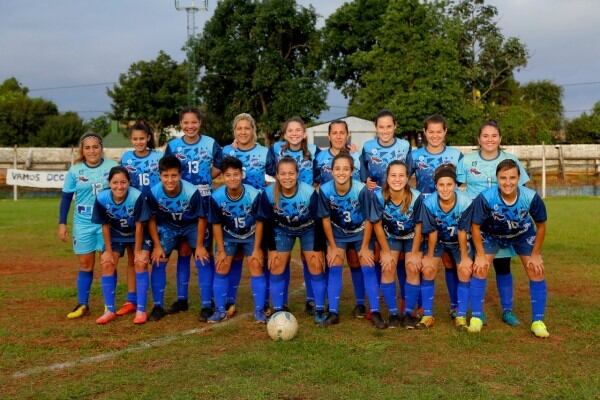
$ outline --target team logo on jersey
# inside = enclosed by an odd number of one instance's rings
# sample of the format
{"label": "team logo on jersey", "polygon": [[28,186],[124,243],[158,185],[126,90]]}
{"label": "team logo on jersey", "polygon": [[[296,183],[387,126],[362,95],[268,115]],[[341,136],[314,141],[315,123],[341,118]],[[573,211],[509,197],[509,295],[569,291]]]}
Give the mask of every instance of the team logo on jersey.
{"label": "team logo on jersey", "polygon": [[78,181],[83,182],[88,182],[89,180],[86,176],[82,175],[79,175],[78,177]]}
{"label": "team logo on jersey", "polygon": [[260,158],[257,156],[251,156],[249,160],[249,166],[254,168],[258,168],[262,167],[262,164]]}
{"label": "team logo on jersey", "polygon": [[187,159],[186,155],[180,152],[182,150],[179,148],[176,150],[178,151],[175,155],[178,160],[183,161],[187,160]]}
{"label": "team logo on jersey", "polygon": [[300,168],[303,169],[307,169],[311,168],[312,164],[312,160],[306,160],[306,159],[302,161],[301,164]]}
{"label": "team logo on jersey", "polygon": [[477,176],[481,175],[481,172],[474,167],[473,167],[469,169],[469,173],[473,175]]}
{"label": "team logo on jersey", "polygon": [[494,208],[491,214],[493,219],[499,221],[504,221],[507,219],[502,211],[503,210],[500,210],[498,205],[494,205]]}
{"label": "team logo on jersey", "polygon": [[383,161],[380,157],[376,156],[371,156],[370,160],[372,165],[379,165],[383,163]]}
{"label": "team logo on jersey", "polygon": [[209,156],[208,152],[204,149],[199,149],[198,152],[198,156],[202,159],[208,159],[209,157]]}
{"label": "team logo on jersey", "polygon": [[129,173],[133,173],[137,172],[137,168],[133,165],[130,165],[131,160],[128,160],[128,164],[125,168]]}
{"label": "team logo on jersey", "polygon": [[417,168],[422,170],[424,169],[428,169],[429,167],[429,166],[426,160],[422,155],[418,160],[416,164]]}

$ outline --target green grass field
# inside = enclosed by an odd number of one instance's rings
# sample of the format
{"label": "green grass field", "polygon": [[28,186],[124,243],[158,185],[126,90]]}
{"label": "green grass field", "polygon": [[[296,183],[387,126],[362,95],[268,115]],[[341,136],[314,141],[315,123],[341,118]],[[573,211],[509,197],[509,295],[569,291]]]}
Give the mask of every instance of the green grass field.
{"label": "green grass field", "polygon": [[[76,321],[67,321],[65,315],[76,302],[75,282],[77,265],[69,245],[59,242],[55,235],[58,200],[0,201],[0,349],[0,398],[63,399],[134,399],[138,398],[175,399],[292,399],[483,398],[600,399],[600,227],[600,200],[596,198],[554,198],[547,201],[549,221],[544,254],[549,290],[547,322],[552,337],[542,341],[529,334],[530,311],[527,280],[519,264],[513,263],[515,274],[515,311],[524,323],[515,329],[501,323],[494,279],[490,279],[486,307],[489,324],[479,336],[455,331],[446,311],[448,305],[442,273],[438,275],[436,304],[437,324],[431,331],[376,330],[366,321],[353,319],[350,315],[353,305],[350,278],[346,275],[340,325],[325,330],[316,327],[304,314],[299,268],[294,271],[292,309],[300,323],[299,336],[289,343],[271,342],[264,327],[255,325],[249,313],[253,307],[246,273],[240,291],[238,317],[214,328],[197,322],[198,302],[194,270],[191,287],[192,310],[138,327],[127,317],[101,328],[93,322],[102,312],[102,298],[96,278],[92,295],[92,316]],[[174,298],[174,270],[171,266],[167,302]],[[126,285],[119,283],[118,304],[122,301]]]}

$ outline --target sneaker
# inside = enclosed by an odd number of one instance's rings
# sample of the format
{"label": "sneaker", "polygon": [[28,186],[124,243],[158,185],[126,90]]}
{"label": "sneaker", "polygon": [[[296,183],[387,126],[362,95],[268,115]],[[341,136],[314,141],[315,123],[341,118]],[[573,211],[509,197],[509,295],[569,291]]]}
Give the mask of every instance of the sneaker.
{"label": "sneaker", "polygon": [[435,322],[435,318],[432,316],[422,316],[420,320],[416,326],[416,329],[425,330],[423,329],[428,329],[433,327]]}
{"label": "sneaker", "polygon": [[189,307],[187,299],[179,299],[173,303],[167,311],[168,314],[174,314],[187,311]]}
{"label": "sneaker", "polygon": [[69,319],[73,319],[80,318],[84,316],[89,314],[89,309],[88,305],[81,304],[77,304],[73,310],[69,313],[67,314],[67,318]]}
{"label": "sneaker", "polygon": [[450,308],[449,313],[450,318],[453,320],[456,318],[457,318],[457,309],[453,308]]}
{"label": "sneaker", "polygon": [[[305,312],[310,316],[311,316],[315,315],[315,311],[316,307],[315,302],[312,300],[307,300],[305,304]],[[285,305],[284,308],[286,307]]]}
{"label": "sneaker", "polygon": [[96,319],[96,323],[100,325],[104,325],[116,319],[117,317],[116,313],[109,311],[105,308],[105,312],[103,315]]}
{"label": "sneaker", "polygon": [[357,304],[354,308],[352,313],[355,318],[359,318],[360,319],[365,318],[367,312],[366,308],[364,304]]}
{"label": "sneaker", "polygon": [[213,308],[207,307],[203,307],[200,312],[198,318],[199,321],[202,322],[207,322],[209,318],[213,315],[214,311]]}
{"label": "sneaker", "polygon": [[339,316],[337,313],[329,313],[326,318],[320,325],[322,327],[327,327],[327,326],[339,324],[340,321]]}
{"label": "sneaker", "polygon": [[395,314],[396,315],[391,315],[389,316],[388,325],[389,328],[398,328],[402,326],[402,323],[401,318],[399,315]]}
{"label": "sneaker", "polygon": [[542,320],[537,320],[532,323],[531,328],[531,332],[537,337],[542,338],[546,338],[550,336],[550,335],[545,324]]}
{"label": "sneaker", "polygon": [[131,302],[125,302],[116,312],[117,317],[118,316],[123,316],[136,311],[136,305]]}
{"label": "sneaker", "polygon": [[254,315],[255,323],[260,324],[266,324],[267,322],[267,316],[266,316],[264,311],[260,310],[259,311],[255,311]]}
{"label": "sneaker", "polygon": [[226,311],[220,311],[216,310],[208,319],[207,322],[212,324],[219,323],[226,320],[228,318],[227,313]]}
{"label": "sneaker", "polygon": [[413,316],[412,313],[408,313],[410,314],[405,314],[402,324],[403,327],[409,330],[416,329],[417,324],[419,323],[419,319]]}
{"label": "sneaker", "polygon": [[483,324],[483,320],[481,318],[473,317],[470,320],[470,321],[469,325],[467,329],[469,333],[480,333],[482,329]]}
{"label": "sneaker", "polygon": [[324,310],[315,310],[314,315],[314,321],[316,324],[320,324],[324,322],[326,320],[327,316],[327,315]]}
{"label": "sneaker", "polygon": [[454,318],[454,324],[456,328],[460,330],[464,330],[468,328],[467,323],[466,317],[462,317],[456,316],[458,317]]}
{"label": "sneaker", "polygon": [[502,317],[502,321],[508,325],[514,327],[520,325],[520,322],[515,314],[510,310],[506,310],[505,312],[504,310]]}
{"label": "sneaker", "polygon": [[147,322],[148,318],[147,313],[144,311],[137,311],[136,314],[135,318],[133,319],[133,323],[137,325],[145,324]]}
{"label": "sneaker", "polygon": [[228,303],[225,308],[226,308],[227,317],[230,318],[232,318],[236,313],[236,307],[234,303]]}
{"label": "sneaker", "polygon": [[387,324],[383,319],[381,315],[381,313],[376,311],[377,312],[371,312],[371,323],[378,329],[385,329],[387,328]]}
{"label": "sneaker", "polygon": [[158,305],[155,305],[152,310],[148,319],[151,321],[158,321],[165,317],[167,313],[162,306]]}

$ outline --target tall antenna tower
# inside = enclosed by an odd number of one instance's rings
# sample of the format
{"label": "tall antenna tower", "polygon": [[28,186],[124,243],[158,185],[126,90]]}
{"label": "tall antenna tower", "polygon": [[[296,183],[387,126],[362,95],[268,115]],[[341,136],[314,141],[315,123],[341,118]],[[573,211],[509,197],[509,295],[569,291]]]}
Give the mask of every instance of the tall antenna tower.
{"label": "tall antenna tower", "polygon": [[180,0],[174,0],[176,11],[186,11],[187,15],[187,39],[188,83],[187,93],[188,99],[188,106],[195,106],[197,101],[196,90],[196,72],[197,68],[196,61],[196,57],[193,44],[196,36],[196,32],[197,28],[196,23],[196,13],[200,11],[208,11],[208,0],[201,0],[197,1],[193,0],[189,1],[187,5],[182,5]]}

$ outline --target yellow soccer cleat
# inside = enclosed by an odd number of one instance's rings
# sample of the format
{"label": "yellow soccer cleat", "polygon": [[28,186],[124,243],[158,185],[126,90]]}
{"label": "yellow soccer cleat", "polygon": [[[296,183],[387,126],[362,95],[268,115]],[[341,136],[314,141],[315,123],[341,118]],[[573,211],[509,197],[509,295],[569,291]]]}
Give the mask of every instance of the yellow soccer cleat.
{"label": "yellow soccer cleat", "polygon": [[416,326],[416,328],[422,330],[431,328],[434,326],[435,320],[433,316],[423,316],[420,320]]}
{"label": "yellow soccer cleat", "polygon": [[550,335],[543,321],[539,320],[532,322],[531,328],[531,332],[537,337],[542,338],[546,338],[550,336]]}
{"label": "yellow soccer cleat", "polygon": [[67,314],[67,318],[70,319],[77,319],[89,314],[89,307],[86,305],[82,304],[78,304],[71,312]]}
{"label": "yellow soccer cleat", "polygon": [[454,323],[456,328],[460,330],[464,330],[467,329],[467,322],[466,317],[458,317],[458,316],[454,318]]}
{"label": "yellow soccer cleat", "polygon": [[470,323],[467,329],[469,333],[480,333],[482,329],[483,323],[482,318],[472,317],[470,321]]}

